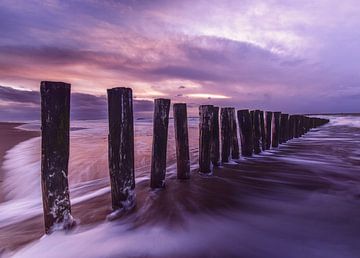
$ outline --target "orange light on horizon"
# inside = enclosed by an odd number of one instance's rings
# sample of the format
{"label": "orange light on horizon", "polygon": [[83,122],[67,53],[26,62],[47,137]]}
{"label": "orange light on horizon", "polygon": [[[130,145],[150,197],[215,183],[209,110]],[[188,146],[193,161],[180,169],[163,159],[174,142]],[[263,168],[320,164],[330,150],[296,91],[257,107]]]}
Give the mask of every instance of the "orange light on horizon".
{"label": "orange light on horizon", "polygon": [[197,93],[195,94],[187,94],[186,96],[190,97],[191,98],[201,98],[210,99],[208,98],[215,99],[227,99],[231,97],[229,97],[224,95],[212,94],[201,93]]}

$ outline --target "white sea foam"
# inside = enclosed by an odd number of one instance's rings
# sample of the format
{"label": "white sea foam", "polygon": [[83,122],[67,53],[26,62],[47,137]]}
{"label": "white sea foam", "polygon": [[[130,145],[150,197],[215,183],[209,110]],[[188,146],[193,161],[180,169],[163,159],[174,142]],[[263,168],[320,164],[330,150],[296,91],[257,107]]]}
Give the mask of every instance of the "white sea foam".
{"label": "white sea foam", "polygon": [[[58,232],[34,242],[16,253],[9,253],[5,256],[18,257],[89,257],[159,257],[170,257],[177,255],[176,257],[195,257],[205,255],[212,257],[251,257],[255,258],[272,257],[302,258],[307,257],[327,258],[331,257],[342,258],[357,258],[360,251],[355,231],[351,229],[351,225],[360,225],[360,219],[356,216],[351,222],[339,224],[332,217],[327,220],[322,219],[330,211],[335,217],[344,218],[344,212],[354,213],[358,210],[357,205],[345,203],[339,198],[324,194],[315,194],[304,200],[294,203],[286,203],[273,200],[265,202],[256,199],[252,201],[275,212],[276,217],[266,214],[258,214],[239,212],[230,212],[215,216],[197,215],[187,216],[186,227],[174,230],[161,225],[131,229],[125,224],[118,221],[107,223],[103,223],[95,227],[80,227],[70,233]],[[312,214],[312,218],[306,218],[308,213]],[[328,233],[336,230],[336,235]],[[332,205],[336,205],[338,209],[334,210]]]}
{"label": "white sea foam", "polygon": [[[232,211],[201,215],[185,214],[186,222],[183,228],[173,229],[161,224],[133,228],[124,221],[105,222],[95,226],[80,226],[70,232],[56,232],[30,244],[21,250],[14,253],[6,253],[7,257],[123,257],[154,256],[169,257],[175,254],[179,257],[207,255],[213,257],[274,257],[299,258],[308,257],[327,258],[331,257],[342,258],[358,258],[360,253],[356,228],[360,228],[359,205],[354,196],[359,195],[360,191],[357,181],[350,177],[342,181],[338,177],[327,179],[327,173],[353,175],[355,168],[350,165],[345,166],[340,156],[326,156],[327,153],[298,156],[291,154],[285,157],[283,153],[291,150],[300,144],[308,144],[325,142],[329,139],[334,139],[331,143],[351,142],[351,137],[336,137],[325,130],[315,129],[300,139],[295,139],[278,149],[273,149],[251,158],[241,159],[240,163],[268,158],[281,160],[295,166],[309,167],[335,185],[341,186],[342,190],[333,195],[314,191],[304,195],[288,190],[284,195],[297,195],[297,201],[280,201],[272,196],[267,199],[255,198],[247,200],[256,208],[250,210]],[[0,204],[0,227],[41,213],[39,146],[41,140],[37,138],[21,143],[8,152],[4,165],[7,175],[3,185],[8,189],[7,202]],[[72,145],[70,159],[71,203],[76,204],[109,192],[107,173],[106,125],[100,123],[95,129],[93,124],[84,122],[76,126],[89,129],[71,132]],[[148,180],[149,159],[144,157],[138,161],[137,183]],[[149,123],[142,121],[134,127],[138,136],[151,137],[152,129]],[[150,152],[152,146],[140,139],[136,146],[139,155]],[[174,176],[176,172],[176,164],[169,164],[167,176]],[[173,135],[169,135],[169,145],[170,155],[174,155]],[[264,177],[258,180],[280,183],[280,179]],[[191,152],[196,153],[197,145],[190,145]],[[197,168],[197,162],[193,159],[190,168]],[[339,119],[333,126],[338,126],[346,120]],[[197,120],[193,120],[192,127],[197,128]],[[255,179],[250,175],[243,175],[242,178]],[[97,171],[103,171],[98,176],[92,174]],[[71,171],[76,171],[76,176],[71,176]],[[239,188],[246,187],[239,184]],[[355,150],[352,154],[356,156]],[[25,180],[14,180],[20,178]]]}

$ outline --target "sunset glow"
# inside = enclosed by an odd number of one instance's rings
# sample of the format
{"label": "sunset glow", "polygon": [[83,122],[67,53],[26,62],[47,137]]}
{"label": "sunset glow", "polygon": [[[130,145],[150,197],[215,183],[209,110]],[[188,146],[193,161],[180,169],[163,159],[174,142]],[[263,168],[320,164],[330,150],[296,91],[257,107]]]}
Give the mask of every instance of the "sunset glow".
{"label": "sunset glow", "polygon": [[[288,112],[353,112],[359,109],[358,98],[360,92],[358,70],[360,53],[355,32],[360,24],[357,15],[360,9],[352,0],[340,4],[333,1],[300,1],[289,3],[278,0],[269,2],[263,1],[163,1],[56,1],[6,1],[0,3],[1,16],[0,63],[0,86],[38,91],[40,80],[64,81],[72,84],[72,92],[89,94],[104,98],[109,87],[124,86],[133,88],[136,98],[148,100],[161,97],[169,98],[176,102],[192,101],[198,105],[210,97],[214,104],[239,107],[259,106],[264,109],[281,109]],[[0,98],[6,102],[5,93],[0,93]]]}

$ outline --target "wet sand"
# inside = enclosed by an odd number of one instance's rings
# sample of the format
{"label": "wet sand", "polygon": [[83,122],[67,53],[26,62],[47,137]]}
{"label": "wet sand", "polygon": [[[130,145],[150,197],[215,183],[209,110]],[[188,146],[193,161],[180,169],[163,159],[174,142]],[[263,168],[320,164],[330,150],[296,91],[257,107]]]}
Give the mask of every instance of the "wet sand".
{"label": "wet sand", "polygon": [[[14,128],[24,124],[22,123],[14,123],[0,122],[0,187],[3,180],[4,172],[2,166],[4,158],[6,151],[10,149],[19,143],[26,140],[34,137],[39,136],[39,132],[31,131],[26,131]],[[3,193],[1,191],[1,186],[0,189],[0,202],[4,201],[3,197]]]}

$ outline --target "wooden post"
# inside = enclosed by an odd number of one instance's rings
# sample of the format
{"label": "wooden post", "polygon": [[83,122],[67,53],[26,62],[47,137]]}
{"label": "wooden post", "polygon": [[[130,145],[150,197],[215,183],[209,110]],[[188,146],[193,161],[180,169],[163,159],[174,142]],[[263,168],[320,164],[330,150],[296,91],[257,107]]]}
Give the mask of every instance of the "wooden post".
{"label": "wooden post", "polygon": [[232,141],[231,132],[232,131],[230,117],[229,118],[230,111],[229,113],[229,108],[223,107],[225,108],[221,108],[220,114],[221,128],[221,162],[225,163],[229,162],[231,153],[231,145]]}
{"label": "wooden post", "polygon": [[260,121],[261,137],[261,142],[262,150],[265,151],[266,149],[266,133],[265,126],[264,115],[264,111],[260,111]]}
{"label": "wooden post", "polygon": [[237,128],[236,119],[235,108],[229,108],[228,110],[229,114],[231,131],[231,158],[234,159],[239,159],[240,157],[239,143],[237,135]]}
{"label": "wooden post", "polygon": [[241,143],[241,150],[242,156],[248,156],[246,157],[252,156],[253,150],[253,127],[251,117],[249,110],[238,110],[237,113]]}
{"label": "wooden post", "polygon": [[212,173],[211,158],[212,136],[212,130],[213,126],[211,125],[213,113],[213,105],[200,105],[199,108],[199,115],[200,119],[199,128],[200,132],[199,133],[199,173],[210,174]]}
{"label": "wooden post", "polygon": [[311,127],[311,121],[310,117],[307,117],[306,115],[306,132],[310,131]]}
{"label": "wooden post", "polygon": [[301,130],[301,135],[302,137],[305,133],[305,116],[303,115],[301,115],[301,128],[300,126]]}
{"label": "wooden post", "polygon": [[300,136],[300,117],[299,115],[295,115],[294,118],[295,131],[294,129],[295,134],[294,137],[297,138],[301,137]]}
{"label": "wooden post", "polygon": [[174,120],[175,136],[176,146],[177,168],[177,179],[190,179],[190,167],[189,146],[188,135],[187,112],[187,107],[185,103],[177,103],[173,105],[173,114]]}
{"label": "wooden post", "polygon": [[152,149],[151,172],[151,188],[165,188],[166,161],[167,146],[168,130],[169,112],[170,106],[170,99],[155,99],[154,113],[153,124],[153,142]]}
{"label": "wooden post", "polygon": [[290,115],[289,117],[289,121],[288,136],[289,140],[293,139],[294,137],[295,122],[294,115]]}
{"label": "wooden post", "polygon": [[270,149],[271,145],[271,141],[272,133],[271,129],[272,127],[272,119],[273,113],[269,111],[267,111],[266,114],[266,149]]}
{"label": "wooden post", "polygon": [[280,132],[280,120],[281,112],[274,112],[274,119],[272,129],[272,147],[277,148],[279,144]]}
{"label": "wooden post", "polygon": [[211,123],[213,127],[212,130],[212,138],[211,155],[211,159],[213,166],[219,166],[220,156],[220,142],[219,123],[219,107],[214,106],[213,108],[212,123]]}
{"label": "wooden post", "polygon": [[281,114],[280,119],[280,136],[279,143],[281,144],[286,142],[287,140],[287,136],[288,128],[287,130],[288,118],[288,114]]}
{"label": "wooden post", "polygon": [[53,232],[54,226],[65,229],[71,228],[75,223],[71,215],[71,208],[68,181],[69,142],[70,112],[70,97],[71,85],[63,82],[58,82],[42,81],[40,86],[41,96],[41,129],[42,133],[41,178],[42,194],[45,228],[45,234]]}
{"label": "wooden post", "polygon": [[261,152],[260,143],[261,136],[260,121],[260,110],[255,110],[253,114],[253,128],[254,132],[253,135],[254,141],[253,139],[254,148],[254,152],[255,154],[259,154]]}
{"label": "wooden post", "polygon": [[121,209],[128,210],[135,206],[135,197],[134,190],[135,186],[134,163],[134,137],[133,114],[132,89],[121,87],[107,89],[108,99],[109,129],[108,142],[108,149],[109,167],[112,203],[112,209],[115,210]]}

